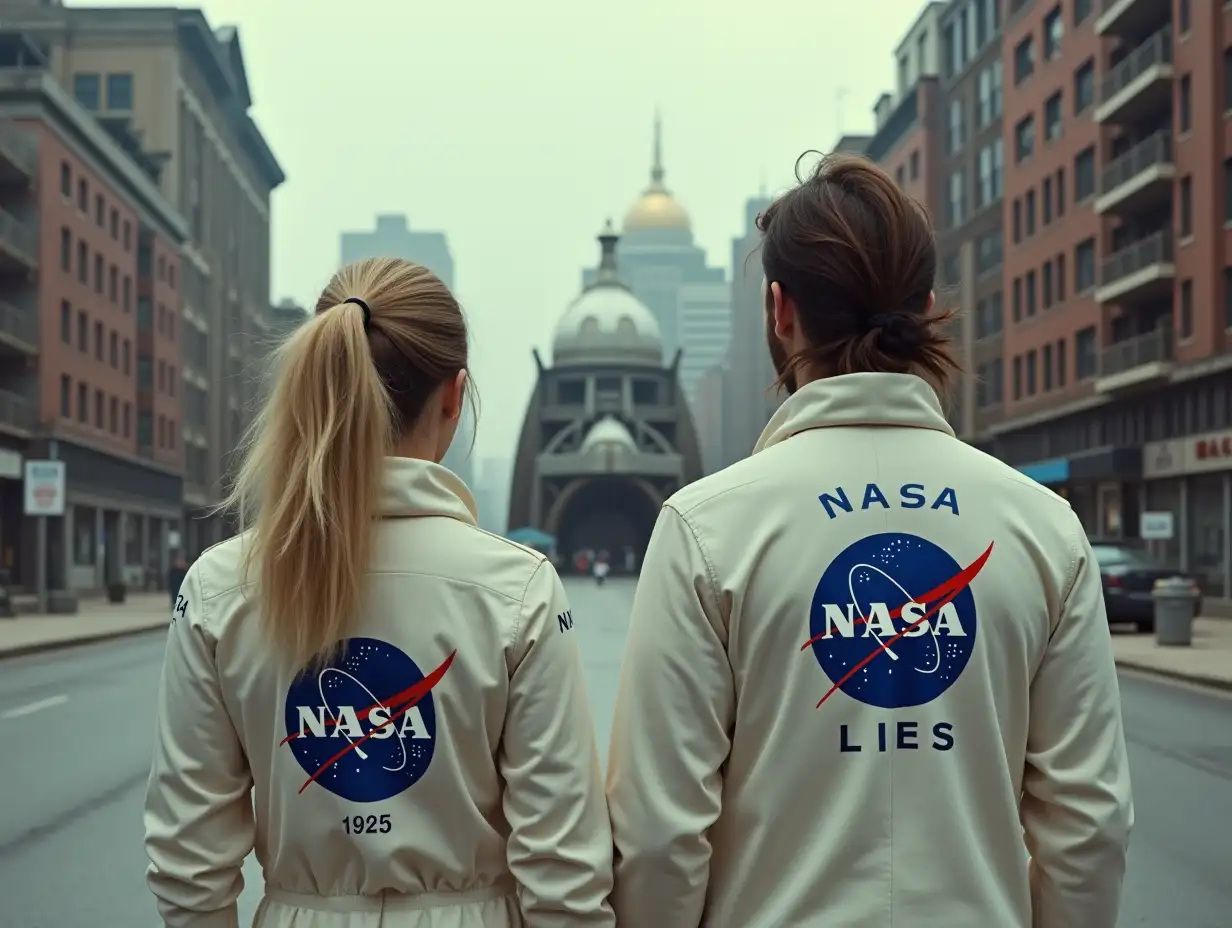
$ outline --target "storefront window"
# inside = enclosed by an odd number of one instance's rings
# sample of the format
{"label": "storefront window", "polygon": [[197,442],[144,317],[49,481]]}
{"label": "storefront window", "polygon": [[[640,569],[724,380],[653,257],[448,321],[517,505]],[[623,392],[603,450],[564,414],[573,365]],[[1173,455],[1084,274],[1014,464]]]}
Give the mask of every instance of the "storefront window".
{"label": "storefront window", "polygon": [[74,508],[73,518],[74,524],[74,564],[78,566],[93,566],[96,560],[95,549],[95,509],[79,506]]}
{"label": "storefront window", "polygon": [[1146,512],[1170,512],[1173,516],[1173,538],[1165,540],[1154,540],[1146,543],[1147,548],[1153,557],[1161,562],[1167,567],[1179,569],[1180,565],[1181,497],[1181,478],[1173,478],[1146,482]]}
{"label": "storefront window", "polygon": [[1099,536],[1095,491],[1093,486],[1087,485],[1068,487],[1067,497],[1073,510],[1078,517],[1084,529],[1089,536]]}
{"label": "storefront window", "polygon": [[1227,532],[1224,523],[1223,474],[1192,476],[1189,483],[1189,569],[1199,577],[1206,596],[1224,596],[1224,545]]}

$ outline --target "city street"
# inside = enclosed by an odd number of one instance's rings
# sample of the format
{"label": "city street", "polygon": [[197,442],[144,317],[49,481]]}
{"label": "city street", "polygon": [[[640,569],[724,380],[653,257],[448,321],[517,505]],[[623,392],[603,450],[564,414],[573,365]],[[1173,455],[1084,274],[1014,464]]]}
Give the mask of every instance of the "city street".
{"label": "city street", "polygon": [[[157,924],[153,900],[144,887],[140,811],[151,745],[151,713],[163,649],[162,632],[0,662],[0,786],[0,928],[154,928]],[[1232,702],[1229,698],[1126,674],[1122,684],[1138,814],[1121,925],[1157,928],[1222,928],[1232,902]],[[632,591],[631,582],[616,580],[599,589],[588,582],[569,583],[571,603],[584,653],[601,751],[606,748],[626,618]],[[250,863],[240,919],[249,924],[260,894],[260,871]]]}

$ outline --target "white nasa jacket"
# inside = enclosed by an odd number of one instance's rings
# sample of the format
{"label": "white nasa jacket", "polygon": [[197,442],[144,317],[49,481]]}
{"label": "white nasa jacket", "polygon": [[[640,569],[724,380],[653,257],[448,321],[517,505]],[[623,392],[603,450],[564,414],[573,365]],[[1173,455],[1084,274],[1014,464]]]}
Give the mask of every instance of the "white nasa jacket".
{"label": "white nasa jacket", "polygon": [[542,555],[477,529],[468,490],[448,469],[423,461],[389,458],[364,613],[342,659],[299,676],[269,653],[253,600],[240,585],[241,538],[212,547],[193,565],[184,582],[169,638],[145,817],[149,880],[167,927],[233,928],[243,859],[255,847],[267,888],[255,923],[262,928],[481,928],[611,926],[611,840],[600,769],[570,610],[556,572]]}
{"label": "white nasa jacket", "polygon": [[614,904],[619,924],[643,928],[1114,928],[1133,813],[1117,683],[1098,570],[1078,519],[1060,497],[955,438],[931,387],[911,375],[857,374],[808,383],[780,407],[750,458],[677,492],[661,511],[639,581],[623,667],[608,768],[608,797],[616,850]]}

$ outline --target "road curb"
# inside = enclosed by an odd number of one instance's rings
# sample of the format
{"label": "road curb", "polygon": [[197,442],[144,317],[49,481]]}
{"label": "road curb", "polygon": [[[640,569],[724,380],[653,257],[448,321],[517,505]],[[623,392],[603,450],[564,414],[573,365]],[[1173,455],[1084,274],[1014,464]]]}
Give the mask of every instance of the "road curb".
{"label": "road curb", "polygon": [[1116,665],[1136,672],[1164,679],[1225,691],[1232,692],[1232,680],[1199,674],[1181,672],[1165,668],[1161,668],[1147,663],[1118,657],[1116,661]]}
{"label": "road curb", "polygon": [[150,625],[109,630],[91,633],[72,638],[33,642],[0,650],[0,662],[9,659],[107,641],[131,637],[166,628],[170,624],[169,620],[160,620]]}

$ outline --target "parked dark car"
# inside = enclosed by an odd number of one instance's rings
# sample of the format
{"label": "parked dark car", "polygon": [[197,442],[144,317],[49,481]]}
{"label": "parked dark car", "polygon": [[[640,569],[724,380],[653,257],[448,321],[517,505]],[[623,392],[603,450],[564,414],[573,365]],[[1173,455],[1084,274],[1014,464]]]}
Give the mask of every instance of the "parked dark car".
{"label": "parked dark car", "polygon": [[1154,604],[1152,593],[1156,580],[1183,577],[1190,581],[1195,590],[1195,615],[1199,614],[1202,604],[1200,587],[1195,579],[1181,571],[1167,568],[1144,552],[1123,543],[1107,542],[1092,542],[1092,548],[1101,573],[1106,610],[1110,623],[1133,623],[1140,632],[1152,631],[1154,627]]}

